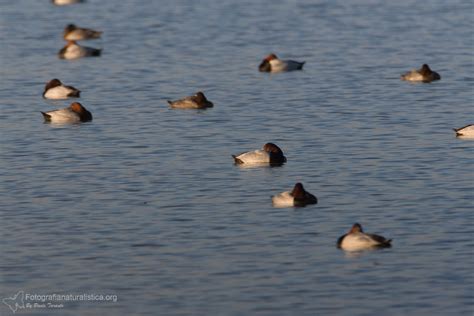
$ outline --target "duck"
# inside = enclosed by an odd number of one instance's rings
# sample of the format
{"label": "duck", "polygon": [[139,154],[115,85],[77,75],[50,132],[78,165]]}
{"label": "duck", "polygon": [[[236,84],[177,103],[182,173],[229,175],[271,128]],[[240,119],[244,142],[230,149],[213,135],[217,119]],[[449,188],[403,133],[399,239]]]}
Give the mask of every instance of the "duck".
{"label": "duck", "polygon": [[302,70],[305,61],[301,62],[296,61],[292,60],[283,60],[279,59],[276,55],[272,53],[264,58],[259,67],[259,72],[283,72],[297,70]]}
{"label": "duck", "polygon": [[391,247],[391,240],[379,235],[371,234],[364,233],[362,227],[359,223],[355,223],[349,231],[348,233],[340,237],[337,241],[337,247],[347,251],[358,251],[377,248],[387,248]]}
{"label": "duck", "polygon": [[280,193],[272,197],[272,202],[274,207],[303,207],[310,204],[317,204],[318,200],[314,195],[310,193],[305,190],[302,183],[296,183],[292,191],[288,191]]}
{"label": "duck", "polygon": [[92,114],[83,106],[78,102],[73,102],[70,106],[62,109],[59,109],[47,112],[41,112],[44,118],[45,122],[58,123],[75,123],[91,121],[92,119]]}
{"label": "duck", "polygon": [[85,0],[51,0],[51,2],[55,5],[60,6],[65,5],[69,5],[79,3],[85,2]]}
{"label": "duck", "polygon": [[242,153],[238,155],[231,155],[234,159],[235,164],[260,164],[281,165],[287,161],[286,157],[284,155],[282,150],[276,145],[272,143],[266,143],[261,150],[256,150]]}
{"label": "duck", "polygon": [[459,128],[452,129],[456,132],[456,136],[461,136],[474,137],[474,124],[470,124],[463,127]]}
{"label": "duck", "polygon": [[61,59],[75,59],[83,57],[93,57],[100,56],[101,54],[101,49],[99,49],[83,46],[78,45],[75,41],[68,41],[68,42],[58,53],[58,57]]}
{"label": "duck", "polygon": [[80,93],[81,91],[71,86],[67,86],[62,83],[59,79],[53,79],[47,83],[44,90],[43,94],[43,98],[48,99],[66,99],[70,97],[80,97]]}
{"label": "duck", "polygon": [[432,71],[428,65],[427,64],[423,64],[421,68],[418,70],[414,69],[402,75],[401,76],[401,80],[419,82],[429,83],[430,82],[441,79],[441,76],[436,72]]}
{"label": "duck", "polygon": [[199,91],[195,95],[186,97],[185,98],[173,101],[169,100],[167,101],[169,104],[171,108],[182,109],[202,109],[209,108],[214,106],[212,102],[207,99],[203,92]]}
{"label": "duck", "polygon": [[63,39],[68,40],[74,41],[83,40],[96,39],[101,37],[102,31],[98,31],[91,29],[78,27],[74,24],[70,24],[65,27],[63,34]]}

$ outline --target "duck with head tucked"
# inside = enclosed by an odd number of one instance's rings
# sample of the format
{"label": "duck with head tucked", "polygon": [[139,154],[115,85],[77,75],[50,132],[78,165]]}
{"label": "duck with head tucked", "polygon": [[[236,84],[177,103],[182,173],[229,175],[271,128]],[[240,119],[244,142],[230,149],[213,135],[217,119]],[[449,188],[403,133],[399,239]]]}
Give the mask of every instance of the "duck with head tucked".
{"label": "duck with head tucked", "polygon": [[428,83],[436,80],[440,80],[441,79],[440,75],[436,72],[432,71],[428,65],[427,64],[423,64],[421,68],[417,70],[415,69],[402,75],[401,76],[401,80],[416,82],[421,82]]}
{"label": "duck with head tucked", "polygon": [[314,195],[306,191],[301,183],[296,183],[292,191],[288,191],[280,193],[272,197],[272,202],[274,207],[303,207],[310,204],[317,204],[318,200]]}
{"label": "duck with head tucked", "polygon": [[203,92],[199,91],[195,95],[186,97],[185,98],[173,101],[169,100],[167,101],[169,104],[171,108],[180,109],[201,109],[210,108],[214,106],[212,102],[207,99]]}
{"label": "duck with head tucked", "polygon": [[68,42],[58,53],[58,57],[61,59],[75,59],[85,57],[94,57],[101,56],[101,49],[98,49],[90,47],[82,46],[78,44],[74,41],[68,41]]}
{"label": "duck with head tucked", "polygon": [[91,121],[92,119],[92,114],[84,107],[78,102],[73,102],[70,106],[62,109],[59,109],[47,112],[41,112],[44,118],[45,122],[57,123],[61,124],[68,123],[75,123]]}
{"label": "duck with head tucked", "polygon": [[66,99],[72,97],[80,97],[80,93],[81,91],[71,86],[67,86],[62,83],[59,79],[53,79],[47,83],[44,90],[43,94],[43,98],[50,99]]}
{"label": "duck with head tucked", "polygon": [[102,33],[101,31],[96,31],[91,29],[78,27],[74,24],[70,24],[65,27],[63,35],[63,38],[68,41],[88,40],[100,38]]}
{"label": "duck with head tucked", "polygon": [[359,223],[355,223],[349,231],[348,233],[340,237],[337,242],[337,247],[347,251],[358,251],[377,248],[387,248],[391,247],[391,240],[379,235],[373,234],[364,233],[362,227]]}
{"label": "duck with head tucked", "polygon": [[263,60],[259,66],[259,72],[284,72],[296,70],[302,70],[303,66],[306,62],[299,62],[292,60],[282,60],[278,58],[275,54],[271,54],[266,56]]}
{"label": "duck with head tucked", "polygon": [[65,5],[69,5],[73,4],[82,3],[86,1],[84,0],[51,0],[51,2],[55,5],[60,6]]}
{"label": "duck with head tucked", "polygon": [[269,164],[273,166],[281,165],[287,161],[284,155],[282,150],[276,145],[272,143],[266,143],[261,150],[256,150],[242,153],[238,155],[231,155],[234,159],[235,164]]}

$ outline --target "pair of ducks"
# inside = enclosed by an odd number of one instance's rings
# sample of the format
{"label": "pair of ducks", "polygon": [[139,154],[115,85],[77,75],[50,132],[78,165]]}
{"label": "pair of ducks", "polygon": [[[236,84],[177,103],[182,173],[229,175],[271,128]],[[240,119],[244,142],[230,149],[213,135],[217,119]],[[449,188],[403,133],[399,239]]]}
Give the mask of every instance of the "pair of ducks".
{"label": "pair of ducks", "polygon": [[61,59],[75,59],[85,57],[96,57],[101,55],[102,49],[100,49],[84,46],[79,45],[76,41],[83,40],[88,40],[97,39],[101,37],[102,31],[97,31],[92,29],[84,28],[79,27],[73,24],[69,24],[64,28],[63,38],[68,42],[58,53],[58,57]]}
{"label": "pair of ducks", "polygon": [[[354,252],[359,251],[380,248],[387,248],[391,247],[391,240],[379,235],[366,233],[363,230],[361,224],[355,223],[349,231],[348,233],[338,238],[337,243],[337,247],[346,251]],[[273,205],[277,207],[305,206],[308,204],[317,204],[317,198],[313,195],[306,191],[301,183],[297,183],[291,192],[289,191],[278,194],[272,197]]]}
{"label": "pair of ducks", "polygon": [[[70,123],[75,123],[91,121],[92,119],[92,114],[83,106],[78,102],[74,102],[68,107],[47,112],[41,112],[46,122],[59,123],[59,124]],[[59,79],[53,79],[46,84],[43,94],[43,98],[50,99],[66,99],[72,97],[80,97],[81,91],[71,86],[64,85]]]}
{"label": "pair of ducks", "polygon": [[[98,49],[79,45],[75,42],[79,40],[84,40],[95,39],[100,38],[102,32],[90,29],[77,27],[73,24],[69,24],[64,31],[64,39],[69,42],[58,52],[58,57],[61,59],[75,59],[83,57],[101,56],[101,49]],[[61,6],[82,3],[86,0],[51,0],[52,3],[57,6]]]}
{"label": "pair of ducks", "polygon": [[[278,58],[275,54],[270,54],[264,58],[259,67],[259,72],[285,72],[297,70],[302,70],[305,62],[300,62],[292,60],[282,60]],[[406,81],[419,82],[423,82],[427,83],[441,79],[441,76],[436,72],[431,70],[427,64],[423,64],[421,68],[412,70],[402,75],[401,74],[401,79]]]}
{"label": "pair of ducks", "polygon": [[[266,143],[261,149],[244,152],[238,155],[232,155],[235,164],[239,165],[254,166],[270,165],[271,166],[282,166],[287,160],[282,151],[275,143]],[[303,207],[310,204],[317,204],[317,198],[312,194],[306,191],[301,183],[296,183],[292,191],[283,192],[272,197],[272,202],[274,207]]]}
{"label": "pair of ducks", "polygon": [[[266,56],[258,67],[260,72],[285,72],[297,70],[302,70],[303,66],[305,62],[300,62],[292,60],[282,60],[278,58],[275,54],[271,54]],[[196,98],[194,97],[188,97],[182,100],[174,101],[168,101],[168,102],[172,108],[204,108],[211,107],[214,105],[210,102],[206,102],[204,98],[201,101],[188,98]],[[197,95],[199,96],[199,91]]]}

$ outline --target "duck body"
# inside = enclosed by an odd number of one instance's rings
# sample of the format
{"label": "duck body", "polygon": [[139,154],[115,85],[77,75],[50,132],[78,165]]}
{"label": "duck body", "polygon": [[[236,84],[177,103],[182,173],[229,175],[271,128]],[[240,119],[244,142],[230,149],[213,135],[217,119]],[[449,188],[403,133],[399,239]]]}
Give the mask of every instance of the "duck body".
{"label": "duck body", "polygon": [[280,193],[272,197],[272,202],[274,207],[280,207],[278,208],[289,207],[303,207],[310,204],[317,204],[318,200],[314,195],[306,191],[301,183],[296,183],[292,191],[288,191]]}
{"label": "duck body", "polygon": [[85,2],[85,0],[51,0],[51,1],[53,4],[58,6],[67,5],[75,4]]}
{"label": "duck body", "polygon": [[257,150],[245,152],[238,155],[232,155],[236,164],[261,164],[280,165],[286,162],[286,158],[283,154],[282,150],[276,145],[272,143],[266,143],[261,150]]}
{"label": "duck body", "polygon": [[204,93],[199,91],[195,95],[186,97],[185,98],[173,101],[169,100],[167,101],[171,108],[180,109],[201,109],[210,108],[214,106],[212,102],[207,99],[204,94]]}
{"label": "duck body", "polygon": [[64,31],[63,36],[64,39],[70,41],[87,40],[100,38],[102,33],[101,31],[96,31],[91,29],[78,27],[74,24],[70,24],[65,27]]}
{"label": "duck body", "polygon": [[294,207],[294,198],[291,194],[291,191],[286,191],[272,196],[272,203],[274,207],[282,208],[289,207]]}
{"label": "duck body", "polygon": [[57,123],[61,124],[68,123],[75,123],[91,121],[92,119],[92,114],[79,103],[75,102],[68,107],[47,112],[41,112],[44,118],[45,122]]}
{"label": "duck body", "polygon": [[356,223],[352,227],[350,231],[346,234],[340,237],[337,242],[337,247],[347,251],[358,251],[377,248],[387,248],[391,247],[391,240],[387,239],[382,236],[374,234],[370,234],[364,233],[360,224]]}
{"label": "duck body", "polygon": [[240,164],[260,164],[258,163],[266,164],[270,163],[270,154],[267,152],[263,150],[253,150],[255,151],[250,151],[242,153],[236,156],[233,155],[235,162],[235,163]]}
{"label": "duck body", "polygon": [[470,124],[463,127],[455,129],[452,129],[456,132],[456,136],[465,136],[474,137],[474,124]]}
{"label": "duck body", "polygon": [[57,79],[53,79],[46,84],[43,94],[43,98],[50,99],[66,99],[72,97],[80,97],[80,93],[81,91],[71,86],[69,86],[63,85],[61,81]]}
{"label": "duck body", "polygon": [[282,60],[278,58],[275,54],[270,54],[263,60],[259,66],[259,72],[284,72],[298,70],[302,70],[303,66],[306,62],[300,62],[292,60]]}
{"label": "duck body", "polygon": [[416,82],[422,82],[427,83],[441,79],[441,76],[436,72],[432,71],[428,65],[427,64],[423,64],[421,68],[417,70],[417,69],[412,70],[402,75],[401,76],[401,80]]}
{"label": "duck body", "polygon": [[68,41],[68,42],[58,53],[58,57],[61,59],[75,59],[85,57],[96,57],[101,55],[101,49],[98,49],[79,45],[74,41]]}

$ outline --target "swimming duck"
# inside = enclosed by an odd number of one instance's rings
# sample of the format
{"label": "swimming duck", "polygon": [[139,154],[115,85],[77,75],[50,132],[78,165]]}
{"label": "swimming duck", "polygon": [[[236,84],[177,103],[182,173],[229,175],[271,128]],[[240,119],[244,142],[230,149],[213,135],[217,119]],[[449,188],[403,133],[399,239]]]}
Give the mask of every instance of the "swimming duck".
{"label": "swimming duck", "polygon": [[282,150],[276,145],[272,143],[266,143],[261,150],[256,150],[242,153],[236,156],[232,155],[236,164],[261,164],[280,165],[286,162],[286,158],[283,154]]}
{"label": "swimming duck", "polygon": [[364,233],[360,224],[355,223],[352,227],[348,233],[340,237],[337,242],[337,247],[349,251],[358,251],[367,249],[380,248],[386,248],[391,247],[391,241],[379,235],[371,234]]}
{"label": "swimming duck", "polygon": [[418,70],[415,69],[402,75],[401,76],[401,80],[412,81],[419,81],[427,83],[437,80],[441,79],[440,75],[436,72],[432,71],[428,65],[427,64],[423,64],[421,68]]}
{"label": "swimming duck", "polygon": [[100,56],[101,54],[101,49],[99,49],[83,46],[78,45],[75,41],[68,41],[68,43],[59,51],[58,56],[61,59],[75,59],[83,57],[91,57]]}
{"label": "swimming duck", "polygon": [[80,93],[81,91],[71,86],[67,86],[63,85],[61,81],[57,79],[53,79],[46,84],[43,94],[43,98],[50,99],[66,99],[70,97],[80,97]]}
{"label": "swimming duck", "polygon": [[46,122],[59,123],[74,123],[92,121],[92,115],[87,109],[77,102],[73,102],[70,106],[62,109],[59,109],[47,112],[41,112]]}
{"label": "swimming duck", "polygon": [[74,4],[78,3],[85,2],[85,0],[51,0],[51,2],[55,5],[59,6],[66,5]]}
{"label": "swimming duck", "polygon": [[63,37],[65,40],[69,40],[73,41],[82,40],[96,39],[101,37],[102,32],[100,31],[96,31],[91,29],[78,27],[74,24],[70,24],[66,26],[64,30]]}
{"label": "swimming duck", "polygon": [[455,129],[452,129],[456,132],[456,136],[465,136],[474,137],[474,125],[472,124],[470,124],[463,127]]}
{"label": "swimming duck", "polygon": [[306,191],[301,183],[296,183],[292,191],[288,191],[280,193],[272,197],[273,206],[278,207],[292,207],[294,206],[299,207],[303,207],[309,204],[317,204],[318,200],[314,195]]}
{"label": "swimming duck", "polygon": [[271,54],[265,57],[259,66],[259,72],[281,72],[297,70],[302,70],[303,66],[306,62],[299,62],[291,60],[280,60],[275,54]]}
{"label": "swimming duck", "polygon": [[205,96],[204,93],[199,91],[195,95],[186,97],[185,98],[173,101],[168,100],[167,103],[168,102],[171,108],[186,109],[201,109],[213,107],[213,103],[208,100]]}

